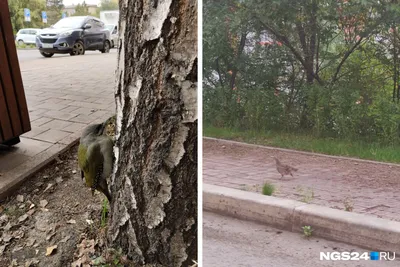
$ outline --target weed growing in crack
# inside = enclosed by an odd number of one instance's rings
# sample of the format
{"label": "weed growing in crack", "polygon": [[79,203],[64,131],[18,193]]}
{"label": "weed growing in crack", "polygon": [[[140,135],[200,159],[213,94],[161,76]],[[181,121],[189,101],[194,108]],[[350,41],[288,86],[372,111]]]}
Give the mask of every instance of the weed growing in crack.
{"label": "weed growing in crack", "polygon": [[269,183],[265,183],[263,186],[262,190],[262,194],[265,195],[271,196],[275,191],[275,187],[274,185]]}
{"label": "weed growing in crack", "polygon": [[303,226],[302,228],[304,236],[307,238],[308,238],[312,236],[312,232],[315,231],[310,227],[312,226]]}

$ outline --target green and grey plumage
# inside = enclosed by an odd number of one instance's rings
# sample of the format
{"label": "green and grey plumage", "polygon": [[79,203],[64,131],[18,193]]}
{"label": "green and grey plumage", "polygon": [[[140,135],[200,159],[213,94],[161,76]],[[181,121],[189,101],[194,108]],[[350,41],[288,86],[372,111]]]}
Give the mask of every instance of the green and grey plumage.
{"label": "green and grey plumage", "polygon": [[113,142],[111,138],[102,134],[107,123],[102,124],[93,124],[84,129],[80,140],[80,144],[78,150],[78,163],[81,170],[81,175],[85,180],[87,186],[92,188],[92,193],[97,190],[103,193],[111,203],[111,196],[108,189],[107,182],[107,178],[111,175],[113,166]]}

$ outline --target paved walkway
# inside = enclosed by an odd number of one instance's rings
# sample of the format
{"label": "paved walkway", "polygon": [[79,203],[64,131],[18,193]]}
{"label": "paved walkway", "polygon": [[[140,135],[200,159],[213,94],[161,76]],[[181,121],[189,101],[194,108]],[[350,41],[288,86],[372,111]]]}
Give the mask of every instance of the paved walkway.
{"label": "paved walkway", "polygon": [[37,57],[32,54],[33,60],[20,60],[20,65],[28,106],[32,129],[31,131],[21,136],[21,143],[10,149],[0,145],[0,198],[8,189],[16,184],[29,173],[39,168],[54,155],[65,149],[80,136],[82,129],[88,124],[104,120],[115,112],[114,95],[114,74],[116,66],[116,53],[114,49],[111,54],[92,53],[77,57],[61,56],[50,58],[42,58],[37,50],[23,53],[36,53]]}
{"label": "paved walkway", "polygon": [[[371,214],[380,217],[400,221],[400,165],[387,165],[376,163],[367,163],[344,159],[338,159],[313,155],[306,155],[293,152],[286,152],[277,150],[213,140],[203,139],[203,181],[207,183],[245,190],[261,192],[262,185],[265,181],[274,184],[277,188],[274,196],[298,200],[340,209],[345,209],[345,202],[350,203],[346,205],[352,207],[354,212]],[[280,180],[280,175],[276,170],[274,161],[270,156],[276,156],[283,162],[300,169],[293,177],[285,177]]]}

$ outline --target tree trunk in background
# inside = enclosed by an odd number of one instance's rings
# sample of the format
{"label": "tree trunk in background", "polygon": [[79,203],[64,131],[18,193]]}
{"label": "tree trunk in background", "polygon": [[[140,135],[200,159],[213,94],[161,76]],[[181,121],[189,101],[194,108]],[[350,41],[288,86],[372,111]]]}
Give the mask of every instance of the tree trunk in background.
{"label": "tree trunk in background", "polygon": [[121,0],[120,5],[120,37],[116,88],[117,126],[115,153],[116,161],[110,184],[113,200],[110,206],[111,212],[108,237],[111,245],[116,248],[120,248],[137,264],[155,264],[165,266],[189,266],[197,257],[197,27],[197,0],[162,0],[158,1],[130,0]]}

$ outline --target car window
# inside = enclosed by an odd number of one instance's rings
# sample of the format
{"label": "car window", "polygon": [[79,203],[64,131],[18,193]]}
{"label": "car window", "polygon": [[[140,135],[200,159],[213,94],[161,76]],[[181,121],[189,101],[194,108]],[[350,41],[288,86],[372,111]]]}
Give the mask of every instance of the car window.
{"label": "car window", "polygon": [[87,24],[91,25],[92,28],[95,28],[95,24],[93,19],[88,19],[90,20],[87,20],[85,24]]}
{"label": "car window", "polygon": [[27,34],[27,30],[20,30],[19,34]]}
{"label": "car window", "polygon": [[36,35],[36,32],[38,31],[34,30],[29,30],[29,34],[32,35]]}
{"label": "car window", "polygon": [[102,22],[97,20],[93,20],[93,22],[95,26],[95,28],[99,29],[103,29],[104,27],[104,23],[102,23]]}
{"label": "car window", "polygon": [[68,17],[60,20],[55,24],[51,27],[56,28],[81,28],[83,25],[85,18],[83,17]]}

